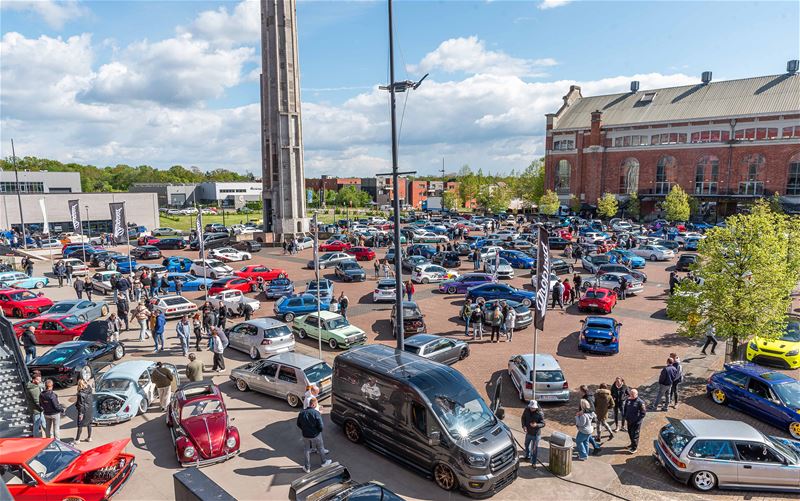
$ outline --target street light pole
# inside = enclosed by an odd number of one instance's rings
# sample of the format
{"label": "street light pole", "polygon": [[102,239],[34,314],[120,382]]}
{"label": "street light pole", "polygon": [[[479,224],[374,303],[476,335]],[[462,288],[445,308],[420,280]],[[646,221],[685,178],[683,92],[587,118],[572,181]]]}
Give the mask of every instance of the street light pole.
{"label": "street light pole", "polygon": [[318,217],[318,211],[314,211],[312,221],[314,225],[314,246],[313,250],[314,254],[314,264],[317,293],[316,301],[317,309],[317,332],[319,355],[319,359],[322,359],[322,348],[321,325],[321,304],[319,262],[319,240]]}

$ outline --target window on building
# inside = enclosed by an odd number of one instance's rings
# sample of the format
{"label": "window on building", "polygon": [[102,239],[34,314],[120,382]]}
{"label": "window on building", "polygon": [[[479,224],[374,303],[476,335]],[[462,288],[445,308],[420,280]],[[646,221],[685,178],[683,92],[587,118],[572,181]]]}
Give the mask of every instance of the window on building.
{"label": "window on building", "polygon": [[559,194],[566,194],[570,193],[570,185],[571,165],[568,160],[563,159],[558,162],[557,167],[555,186],[555,191]]}
{"label": "window on building", "polygon": [[620,170],[620,194],[627,194],[638,191],[639,177],[639,163],[637,159],[633,158],[628,158],[623,163]]}
{"label": "window on building", "polygon": [[718,157],[711,155],[700,157],[696,164],[695,187],[695,194],[717,194],[717,188],[719,161]]}
{"label": "window on building", "polygon": [[669,192],[670,186],[669,176],[670,172],[675,165],[675,158],[671,156],[663,156],[657,161],[656,171],[655,194],[665,194]]}
{"label": "window on building", "polygon": [[760,154],[752,154],[744,157],[743,162],[745,166],[746,170],[744,174],[744,180],[739,183],[739,194],[746,195],[763,195],[763,181],[758,180],[762,174],[765,161],[764,155]]}
{"label": "window on building", "polygon": [[787,195],[800,195],[800,152],[791,158],[789,162],[789,171],[786,192]]}
{"label": "window on building", "polygon": [[571,150],[575,148],[575,144],[574,140],[570,139],[563,139],[561,140],[554,141],[553,146],[553,150]]}
{"label": "window on building", "polygon": [[782,138],[785,138],[800,137],[800,126],[796,126],[792,127],[791,126],[789,127],[784,127],[782,133]]}
{"label": "window on building", "polygon": [[747,156],[746,161],[748,166],[747,177],[747,181],[757,181],[764,164],[764,156],[760,154],[754,154]]}

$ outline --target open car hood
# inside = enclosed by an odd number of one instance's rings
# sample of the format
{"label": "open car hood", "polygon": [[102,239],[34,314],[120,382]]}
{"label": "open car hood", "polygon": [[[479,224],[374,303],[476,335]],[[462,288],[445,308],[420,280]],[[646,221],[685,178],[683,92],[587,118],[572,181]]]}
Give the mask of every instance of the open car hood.
{"label": "open car hood", "polygon": [[125,448],[131,439],[127,438],[112,442],[84,452],[62,471],[52,482],[57,483],[69,479],[78,475],[99,469],[107,465],[119,455]]}

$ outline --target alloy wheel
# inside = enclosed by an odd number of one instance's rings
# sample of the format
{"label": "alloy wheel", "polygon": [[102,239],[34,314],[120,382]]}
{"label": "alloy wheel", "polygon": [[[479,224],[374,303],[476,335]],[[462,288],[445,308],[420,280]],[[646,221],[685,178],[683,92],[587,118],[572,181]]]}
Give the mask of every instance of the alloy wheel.
{"label": "alloy wheel", "polygon": [[724,404],[726,401],[726,396],[723,390],[719,389],[716,389],[712,391],[711,396],[713,401],[718,404]]}
{"label": "alloy wheel", "polygon": [[248,390],[248,386],[246,382],[242,379],[237,379],[236,382],[236,386],[238,390],[243,392]]}
{"label": "alloy wheel", "polygon": [[456,478],[454,473],[450,467],[441,463],[434,468],[434,479],[437,485],[444,490],[448,491],[453,490],[456,484]]}
{"label": "alloy wheel", "polygon": [[693,475],[692,480],[693,485],[699,490],[704,491],[709,491],[713,489],[716,484],[716,478],[714,474],[710,472],[706,471],[698,471]]}

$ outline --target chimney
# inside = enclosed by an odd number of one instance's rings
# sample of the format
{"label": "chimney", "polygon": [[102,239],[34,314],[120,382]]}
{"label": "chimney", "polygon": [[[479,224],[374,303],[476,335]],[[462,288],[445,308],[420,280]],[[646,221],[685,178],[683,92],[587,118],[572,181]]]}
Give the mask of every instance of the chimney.
{"label": "chimney", "polygon": [[786,69],[787,73],[793,74],[797,73],[800,68],[800,60],[789,60],[787,63]]}
{"label": "chimney", "polygon": [[639,92],[638,91],[640,87],[640,82],[638,81],[632,81],[630,84],[630,91],[633,93]]}
{"label": "chimney", "polygon": [[712,72],[710,71],[704,71],[701,76],[701,79],[703,84],[707,84],[711,82],[712,78]]}
{"label": "chimney", "polygon": [[589,146],[601,146],[601,122],[602,112],[598,110],[591,113],[591,130],[590,137]]}

